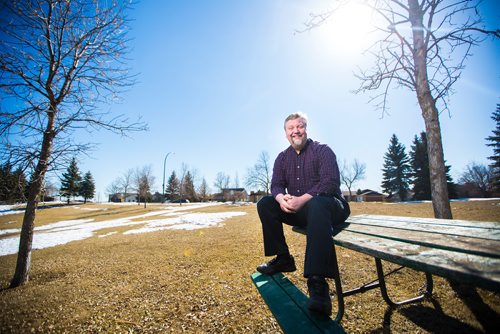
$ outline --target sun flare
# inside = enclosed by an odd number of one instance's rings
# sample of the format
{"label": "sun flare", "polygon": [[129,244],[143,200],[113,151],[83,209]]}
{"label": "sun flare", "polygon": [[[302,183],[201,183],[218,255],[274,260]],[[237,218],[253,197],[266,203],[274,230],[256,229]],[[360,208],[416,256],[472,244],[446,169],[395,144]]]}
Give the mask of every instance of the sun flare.
{"label": "sun flare", "polygon": [[349,3],[338,8],[323,24],[316,28],[318,31],[314,32],[322,49],[334,56],[348,58],[359,55],[373,43],[374,21],[372,9],[364,5],[350,1]]}

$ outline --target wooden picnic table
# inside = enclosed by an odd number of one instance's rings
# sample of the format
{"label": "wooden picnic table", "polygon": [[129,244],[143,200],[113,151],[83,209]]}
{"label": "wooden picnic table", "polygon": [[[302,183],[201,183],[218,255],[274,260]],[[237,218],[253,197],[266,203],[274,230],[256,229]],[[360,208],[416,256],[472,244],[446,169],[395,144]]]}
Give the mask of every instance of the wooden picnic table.
{"label": "wooden picnic table", "polygon": [[[339,307],[336,320],[340,321],[343,315],[343,297],[362,292],[375,288],[380,288],[384,299],[391,307],[417,301],[432,293],[432,275],[436,275],[463,283],[469,284],[493,291],[500,292],[500,222],[481,222],[475,221],[372,215],[359,215],[350,217],[345,223],[337,226],[333,230],[333,244],[369,255],[374,257],[378,278],[376,282],[348,291],[343,291],[334,246],[335,268],[338,274],[335,280]],[[387,293],[382,264],[383,260],[424,272],[427,280],[425,292],[421,296],[398,302],[392,301]]]}
{"label": "wooden picnic table", "polygon": [[[463,283],[468,284],[500,293],[500,222],[481,222],[477,221],[371,215],[358,215],[351,217],[343,224],[334,227],[332,232],[334,245],[332,250],[334,257],[335,288],[338,307],[334,322],[340,322],[344,313],[344,297],[374,289],[379,287],[384,300],[392,307],[418,301],[432,294],[433,286],[432,274]],[[344,292],[335,249],[337,245],[374,257],[377,274],[377,279],[354,289]],[[388,295],[385,277],[405,267],[411,268],[425,273],[426,279],[425,291],[418,296],[401,301],[393,301]],[[382,260],[402,266],[386,274],[383,269]],[[294,231],[306,234],[305,230],[295,227]]]}

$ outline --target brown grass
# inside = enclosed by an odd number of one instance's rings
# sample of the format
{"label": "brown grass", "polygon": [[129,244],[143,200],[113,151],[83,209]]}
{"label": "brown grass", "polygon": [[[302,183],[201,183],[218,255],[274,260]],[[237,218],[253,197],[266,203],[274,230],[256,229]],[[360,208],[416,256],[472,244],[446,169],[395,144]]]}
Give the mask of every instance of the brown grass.
{"label": "brown grass", "polygon": [[[214,333],[277,333],[280,329],[249,278],[257,265],[264,261],[260,223],[255,211],[255,205],[247,206],[218,206],[198,210],[203,212],[224,211],[244,211],[249,214],[227,220],[223,227],[189,231],[166,231],[135,235],[115,234],[105,238],[92,238],[33,252],[30,281],[24,286],[14,289],[7,289],[14,270],[16,255],[0,257],[0,333],[161,333],[165,332]],[[341,325],[349,332],[356,333],[459,333],[492,332],[499,328],[500,294],[469,287],[453,287],[444,279],[436,278],[433,299],[392,310],[387,307],[376,290],[346,298],[346,313]],[[37,226],[61,220],[91,218],[102,220],[141,214],[159,207],[126,206],[122,207],[88,204],[80,208],[108,208],[104,210],[79,210],[71,207],[42,210],[37,214]],[[376,278],[372,258],[341,248],[338,253],[344,287],[353,287]],[[430,203],[407,204],[354,203],[352,207],[353,215],[364,213],[432,217],[432,207]],[[452,202],[454,218],[500,222],[500,201],[479,202]],[[392,278],[390,289],[394,297],[414,294],[424,282],[421,274],[408,270]],[[286,228],[287,239],[298,264],[302,264],[305,238]],[[0,216],[0,229],[20,227],[21,215]],[[306,291],[300,268],[297,272],[287,275],[298,287]]]}

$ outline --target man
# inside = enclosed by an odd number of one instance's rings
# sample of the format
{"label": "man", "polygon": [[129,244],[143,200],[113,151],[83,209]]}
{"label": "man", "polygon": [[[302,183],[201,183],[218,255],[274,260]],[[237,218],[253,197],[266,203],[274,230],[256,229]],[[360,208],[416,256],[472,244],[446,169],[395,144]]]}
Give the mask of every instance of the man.
{"label": "man", "polygon": [[285,151],[281,152],[275,160],[271,185],[272,196],[267,196],[258,201],[257,208],[263,229],[264,251],[266,256],[276,256],[274,259],[257,267],[258,271],[269,276],[279,272],[291,272],[296,270],[295,262],[288,249],[283,230],[283,224],[306,227],[307,233],[304,267],[304,275],[307,279],[308,292],[310,297],[308,307],[310,311],[330,316],[332,307],[328,284],[324,278],[333,278],[332,253],[332,225],[343,223],[350,213],[349,206],[342,197],[340,189],[340,176],[335,154],[328,146],[309,139],[307,135],[307,116],[302,113],[293,113],[286,118],[284,124],[285,133],[290,145]]}

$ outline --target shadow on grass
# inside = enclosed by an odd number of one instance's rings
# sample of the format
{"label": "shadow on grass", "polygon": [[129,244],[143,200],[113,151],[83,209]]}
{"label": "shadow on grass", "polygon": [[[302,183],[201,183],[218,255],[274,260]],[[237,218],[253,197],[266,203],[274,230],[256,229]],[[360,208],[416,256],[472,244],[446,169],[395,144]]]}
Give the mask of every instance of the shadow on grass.
{"label": "shadow on grass", "polygon": [[458,283],[450,280],[448,280],[451,287],[457,295],[474,315],[477,320],[482,326],[486,333],[498,333],[498,329],[500,328],[500,314],[498,313],[485,303],[477,291],[475,287]]}
{"label": "shadow on grass", "polygon": [[391,331],[391,320],[392,314],[396,311],[411,321],[424,330],[430,333],[457,334],[463,333],[472,334],[479,334],[483,332],[455,318],[449,316],[445,314],[439,309],[421,305],[413,305],[402,308],[394,308],[388,307],[385,312],[382,327],[371,331],[370,334],[380,334],[378,333],[388,334],[392,332],[396,333],[396,330]]}
{"label": "shadow on grass", "polygon": [[420,327],[432,333],[466,333],[470,334],[479,333],[483,333],[483,332],[455,318],[445,314],[435,308],[433,308],[421,305],[413,305],[400,310],[400,313]]}
{"label": "shadow on grass", "polygon": [[471,292],[469,287],[465,296],[462,290],[460,298],[464,301],[481,325],[484,330],[484,332],[458,319],[445,314],[437,301],[431,300],[433,307],[416,304],[399,308],[394,308],[388,307],[385,312],[382,327],[370,332],[373,334],[378,333],[391,334],[391,319],[392,315],[395,311],[401,314],[421,328],[431,333],[465,333],[469,334],[484,333],[498,333],[498,328],[500,328],[499,315],[487,305],[482,300],[475,290]]}

